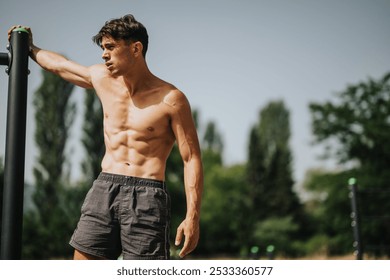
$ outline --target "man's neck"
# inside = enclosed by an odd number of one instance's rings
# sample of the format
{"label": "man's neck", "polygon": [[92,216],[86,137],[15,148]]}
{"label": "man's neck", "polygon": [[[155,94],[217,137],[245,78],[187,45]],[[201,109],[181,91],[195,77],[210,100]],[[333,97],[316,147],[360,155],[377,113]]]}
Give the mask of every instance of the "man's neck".
{"label": "man's neck", "polygon": [[151,73],[146,65],[142,65],[144,66],[134,68],[138,70],[131,72],[127,73],[123,76],[123,80],[127,87],[130,95],[132,96],[138,93],[138,92],[142,92],[151,88],[152,87],[152,83],[156,80],[156,77]]}

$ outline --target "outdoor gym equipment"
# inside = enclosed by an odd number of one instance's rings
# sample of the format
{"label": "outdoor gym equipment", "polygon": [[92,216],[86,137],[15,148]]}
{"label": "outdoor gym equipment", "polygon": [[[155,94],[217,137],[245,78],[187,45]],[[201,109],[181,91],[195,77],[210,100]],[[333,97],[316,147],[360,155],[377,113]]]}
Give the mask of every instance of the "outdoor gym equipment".
{"label": "outdoor gym equipment", "polygon": [[9,66],[5,72],[9,75],[8,90],[7,119],[4,173],[3,206],[2,221],[1,244],[1,260],[14,260],[21,259],[21,250],[23,211],[24,179],[25,151],[26,121],[27,91],[29,48],[29,35],[27,30],[23,28],[17,28],[12,31],[10,41],[7,47],[9,53],[0,53],[0,64]]}

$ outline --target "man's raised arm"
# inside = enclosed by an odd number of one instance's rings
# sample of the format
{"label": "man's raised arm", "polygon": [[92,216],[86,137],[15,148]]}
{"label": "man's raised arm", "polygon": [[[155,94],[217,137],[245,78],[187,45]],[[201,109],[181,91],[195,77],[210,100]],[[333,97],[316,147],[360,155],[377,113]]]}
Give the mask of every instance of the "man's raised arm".
{"label": "man's raised arm", "polygon": [[[57,53],[50,51],[41,49],[33,44],[33,38],[31,30],[29,27],[22,27],[29,32],[30,56],[34,61],[44,69],[58,75],[64,79],[72,83],[81,87],[88,88],[92,88],[92,85],[90,72],[90,68],[86,67],[74,62],[69,60],[63,56]],[[12,30],[22,26],[13,26],[8,32],[8,37],[10,38]]]}

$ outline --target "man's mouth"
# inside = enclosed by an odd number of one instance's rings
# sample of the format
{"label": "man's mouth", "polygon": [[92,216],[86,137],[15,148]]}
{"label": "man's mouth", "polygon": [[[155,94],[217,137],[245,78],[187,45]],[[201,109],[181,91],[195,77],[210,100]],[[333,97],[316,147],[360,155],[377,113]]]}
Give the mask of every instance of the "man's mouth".
{"label": "man's mouth", "polygon": [[106,62],[105,64],[108,70],[109,69],[110,70],[113,66],[113,64],[109,62]]}

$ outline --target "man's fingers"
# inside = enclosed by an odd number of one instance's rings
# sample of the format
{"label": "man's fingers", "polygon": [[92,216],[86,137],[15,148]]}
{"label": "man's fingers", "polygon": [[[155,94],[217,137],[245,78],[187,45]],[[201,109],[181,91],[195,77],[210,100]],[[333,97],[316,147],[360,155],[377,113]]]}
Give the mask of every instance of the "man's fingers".
{"label": "man's fingers", "polygon": [[197,225],[193,226],[192,224],[187,224],[184,220],[181,225],[178,227],[175,241],[175,245],[178,246],[182,243],[184,237],[184,243],[179,255],[182,258],[193,251],[197,245],[199,237],[199,229]]}
{"label": "man's fingers", "polygon": [[185,241],[183,247],[180,252],[179,255],[182,258],[191,252],[192,250],[193,249],[189,248],[190,246],[189,239],[187,238],[185,238]]}
{"label": "man's fingers", "polygon": [[17,28],[22,28],[26,29],[29,33],[31,33],[31,29],[29,27],[20,25],[15,25],[11,27],[8,31],[8,39],[9,41],[13,30]]}
{"label": "man's fingers", "polygon": [[190,238],[189,240],[188,236],[185,236],[184,229],[183,225],[180,225],[177,230],[176,238],[175,241],[175,245],[178,246],[182,243],[183,238],[184,236],[184,244],[179,254],[180,257],[182,258],[192,251],[192,250],[190,247]]}
{"label": "man's fingers", "polygon": [[8,31],[8,40],[10,40],[11,34],[14,29],[18,27],[16,26],[12,26]]}
{"label": "man's fingers", "polygon": [[185,240],[185,241],[182,249],[179,254],[180,257],[182,258],[189,254],[190,253],[194,250],[197,244],[197,241],[195,239],[189,238],[186,235]]}
{"label": "man's fingers", "polygon": [[183,230],[181,226],[179,226],[177,230],[177,232],[175,240],[175,245],[178,246],[181,244],[183,236]]}

